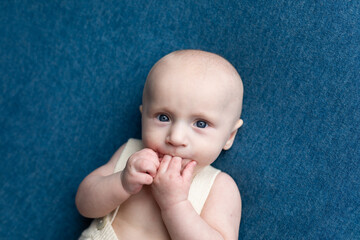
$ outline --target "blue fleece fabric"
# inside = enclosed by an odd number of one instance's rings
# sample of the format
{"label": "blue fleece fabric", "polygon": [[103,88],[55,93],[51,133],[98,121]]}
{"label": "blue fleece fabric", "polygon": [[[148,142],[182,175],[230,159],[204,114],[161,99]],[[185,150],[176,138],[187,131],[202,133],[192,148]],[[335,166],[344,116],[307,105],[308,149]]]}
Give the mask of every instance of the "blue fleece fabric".
{"label": "blue fleece fabric", "polygon": [[0,133],[0,239],[76,239],[90,221],[78,215],[74,202],[78,185],[89,172],[108,161],[116,149],[130,137],[140,138],[140,106],[142,88],[147,74],[153,64],[162,56],[174,50],[188,48],[202,49],[220,54],[229,60],[241,74],[245,88],[243,112],[244,126],[240,129],[232,150],[223,153],[214,165],[234,176],[242,195],[243,207],[239,239],[360,239],[360,1],[306,1],[302,0],[278,1],[252,0],[230,1],[146,1],[54,0],[50,1],[0,0]]}

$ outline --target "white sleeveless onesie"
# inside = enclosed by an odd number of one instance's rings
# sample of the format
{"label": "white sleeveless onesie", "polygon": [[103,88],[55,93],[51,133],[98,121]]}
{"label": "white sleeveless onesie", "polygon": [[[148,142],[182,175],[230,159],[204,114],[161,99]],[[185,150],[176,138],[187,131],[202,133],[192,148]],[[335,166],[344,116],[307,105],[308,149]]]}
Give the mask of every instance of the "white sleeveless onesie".
{"label": "white sleeveless onesie", "polygon": [[[200,214],[206,200],[210,192],[212,186],[216,177],[221,171],[211,166],[206,166],[195,176],[190,187],[188,199],[198,214]],[[94,219],[91,224],[82,234],[78,240],[118,240],[118,239],[112,226],[112,223],[118,211],[119,207],[117,207],[114,211],[102,218]],[[144,148],[141,140],[133,139],[129,139],[122,153],[117,162],[114,172],[122,171],[125,167],[128,159],[132,154]]]}

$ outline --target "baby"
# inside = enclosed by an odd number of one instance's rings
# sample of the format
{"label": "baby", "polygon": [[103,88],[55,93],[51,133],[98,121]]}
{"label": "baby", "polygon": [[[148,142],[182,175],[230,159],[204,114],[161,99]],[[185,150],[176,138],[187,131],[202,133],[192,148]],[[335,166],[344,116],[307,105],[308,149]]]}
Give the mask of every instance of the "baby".
{"label": "baby", "polygon": [[240,117],[242,107],[243,87],[239,74],[227,60],[215,54],[198,50],[182,50],[168,54],[157,62],[148,75],[144,88],[142,105],[140,109],[142,116],[142,140],[131,139],[118,150],[108,162],[88,175],[79,186],[76,198],[76,205],[82,215],[89,218],[97,218],[82,234],[80,239],[187,239],[238,239],[238,234],[241,215],[241,198],[236,184],[230,176],[210,166],[217,158],[222,150],[228,150],[232,145],[238,129],[243,123]]}

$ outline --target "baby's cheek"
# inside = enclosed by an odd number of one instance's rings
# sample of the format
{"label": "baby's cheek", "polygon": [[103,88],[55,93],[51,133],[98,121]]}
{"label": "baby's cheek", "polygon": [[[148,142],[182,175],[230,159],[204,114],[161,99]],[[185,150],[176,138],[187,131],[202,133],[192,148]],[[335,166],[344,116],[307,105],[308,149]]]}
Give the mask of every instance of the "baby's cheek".
{"label": "baby's cheek", "polygon": [[211,149],[212,150],[213,151],[208,151],[210,150],[210,147],[209,150],[203,152],[203,154],[197,160],[197,165],[203,167],[212,164],[218,157],[221,151],[221,148],[219,151],[216,149]]}
{"label": "baby's cheek", "polygon": [[151,136],[147,135],[149,134],[145,134],[144,133],[143,138],[142,140],[145,147],[155,150],[154,145],[154,141]]}

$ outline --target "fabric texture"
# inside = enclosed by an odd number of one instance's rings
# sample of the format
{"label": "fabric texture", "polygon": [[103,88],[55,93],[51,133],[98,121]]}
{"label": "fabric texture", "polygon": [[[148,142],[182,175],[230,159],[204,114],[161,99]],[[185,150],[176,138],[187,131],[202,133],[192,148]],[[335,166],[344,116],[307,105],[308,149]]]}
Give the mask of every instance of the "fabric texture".
{"label": "fabric texture", "polygon": [[0,237],[6,239],[75,239],[91,221],[80,216],[75,207],[74,200],[78,185],[88,173],[108,161],[117,148],[130,138],[141,138],[140,106],[143,85],[151,66],[161,57],[174,50],[189,48],[201,49],[221,54],[234,65],[243,79],[245,92],[242,116],[244,122],[231,149],[222,154],[213,166],[230,174],[239,186],[243,205],[239,239],[360,239],[360,1],[354,1],[256,0],[204,1],[146,1],[54,0],[50,1],[18,0],[0,0],[0,197]]}
{"label": "fabric texture", "polygon": [[[194,208],[197,213],[200,214],[202,209],[209,194],[216,177],[221,171],[211,166],[205,166],[199,173],[195,175],[190,187],[188,199]],[[79,240],[100,240],[105,239],[114,240],[118,239],[114,230],[113,229],[112,224],[118,212],[119,208],[118,206],[113,212],[102,218],[98,219],[94,219],[90,226],[83,232]],[[141,140],[137,139],[129,139],[115,166],[114,172],[118,172],[124,169],[129,158],[132,154],[144,148]]]}

